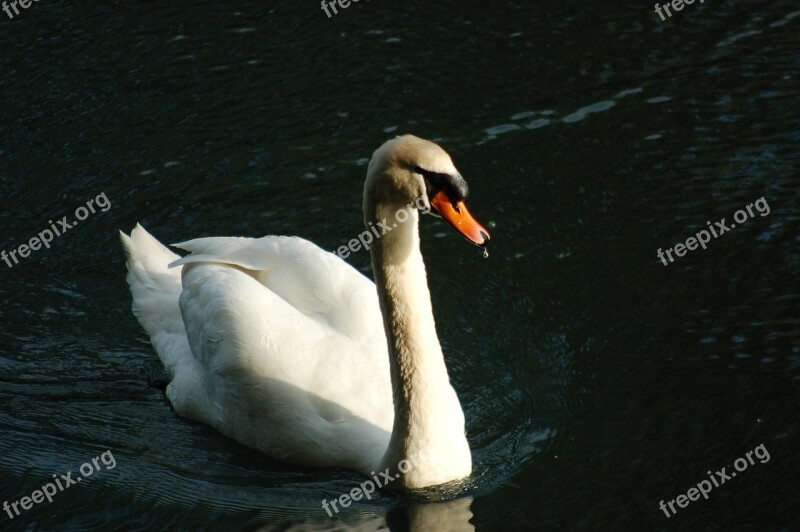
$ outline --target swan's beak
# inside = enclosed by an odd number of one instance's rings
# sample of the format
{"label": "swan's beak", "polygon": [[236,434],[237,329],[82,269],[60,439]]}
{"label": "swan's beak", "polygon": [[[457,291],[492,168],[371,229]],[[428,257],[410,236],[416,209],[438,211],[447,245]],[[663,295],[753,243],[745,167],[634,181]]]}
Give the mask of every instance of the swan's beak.
{"label": "swan's beak", "polygon": [[474,219],[467,209],[463,200],[453,201],[448,197],[444,190],[440,190],[430,201],[432,209],[468,240],[474,244],[483,247],[487,246],[490,238],[488,231]]}

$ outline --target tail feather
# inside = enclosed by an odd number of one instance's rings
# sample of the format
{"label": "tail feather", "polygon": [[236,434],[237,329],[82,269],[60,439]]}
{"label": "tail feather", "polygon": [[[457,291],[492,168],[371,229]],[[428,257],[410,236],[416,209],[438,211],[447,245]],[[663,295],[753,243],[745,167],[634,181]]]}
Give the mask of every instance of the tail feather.
{"label": "tail feather", "polygon": [[175,377],[179,367],[184,364],[192,364],[193,360],[187,338],[179,306],[179,299],[181,292],[181,267],[169,268],[169,264],[181,258],[164,246],[138,223],[129,236],[121,232],[120,237],[128,257],[127,265],[128,273],[126,278],[133,297],[132,311],[150,338],[152,343],[171,379]]}

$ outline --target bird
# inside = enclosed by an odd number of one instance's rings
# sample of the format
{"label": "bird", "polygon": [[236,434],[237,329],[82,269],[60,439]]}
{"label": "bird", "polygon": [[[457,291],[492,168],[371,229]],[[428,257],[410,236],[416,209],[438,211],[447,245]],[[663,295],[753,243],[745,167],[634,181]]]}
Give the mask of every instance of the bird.
{"label": "bird", "polygon": [[172,246],[189,253],[182,257],[166,247],[137,223],[129,235],[119,232],[127,257],[127,280],[132,296],[132,309],[164,365],[169,381],[165,394],[177,415],[204,423],[238,442],[284,462],[315,467],[341,467],[361,472],[388,489],[414,490],[462,480],[471,476],[472,462],[461,404],[451,383],[436,330],[419,237],[420,215],[431,214],[441,218],[472,244],[486,249],[491,235],[466,209],[467,185],[447,152],[434,142],[407,134],[386,141],[375,151],[369,163],[361,201],[366,230],[360,236],[370,253],[374,283],[339,256],[299,237],[202,237]]}

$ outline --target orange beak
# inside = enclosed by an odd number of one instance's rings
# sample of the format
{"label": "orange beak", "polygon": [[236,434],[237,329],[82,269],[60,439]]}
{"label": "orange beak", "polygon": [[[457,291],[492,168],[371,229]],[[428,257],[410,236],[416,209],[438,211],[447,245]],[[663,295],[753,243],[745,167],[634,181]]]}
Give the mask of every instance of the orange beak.
{"label": "orange beak", "polygon": [[473,244],[484,247],[487,245],[490,238],[488,231],[474,219],[467,209],[463,200],[453,202],[443,190],[437,193],[430,201],[432,208],[446,221],[463,236]]}

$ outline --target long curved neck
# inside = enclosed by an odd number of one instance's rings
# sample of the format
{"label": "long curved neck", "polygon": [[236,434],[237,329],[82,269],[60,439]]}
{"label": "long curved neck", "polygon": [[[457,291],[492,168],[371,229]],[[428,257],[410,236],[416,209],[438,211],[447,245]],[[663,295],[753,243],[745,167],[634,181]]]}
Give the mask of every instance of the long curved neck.
{"label": "long curved neck", "polygon": [[364,217],[376,227],[380,221],[392,229],[372,243],[371,257],[388,344],[395,416],[390,442],[379,468],[396,471],[401,461],[408,460],[412,467],[397,483],[407,487],[420,487],[439,484],[468,476],[471,470],[471,459],[464,432],[463,412],[450,382],[436,331],[426,273],[419,246],[417,209],[407,209],[408,217],[403,223],[396,219],[397,209],[376,206]]}

